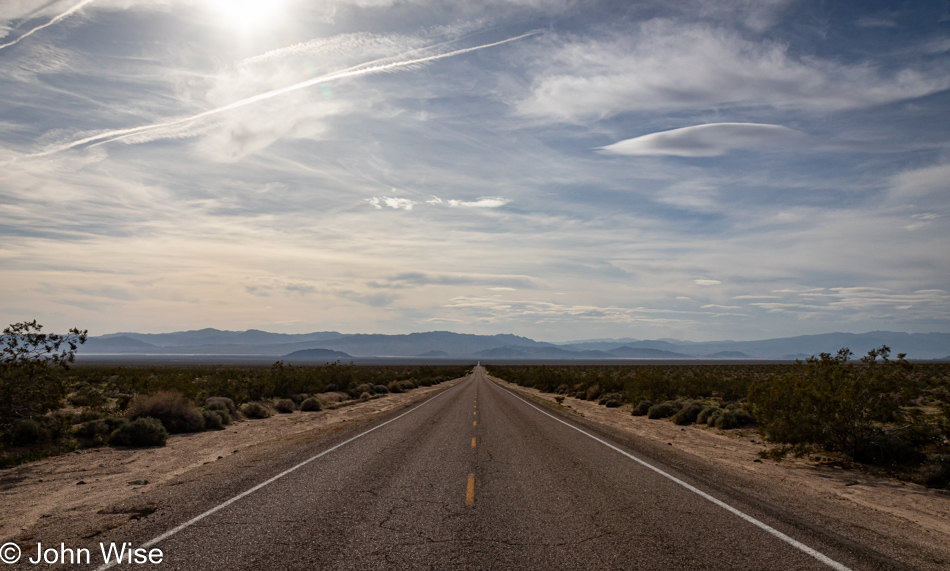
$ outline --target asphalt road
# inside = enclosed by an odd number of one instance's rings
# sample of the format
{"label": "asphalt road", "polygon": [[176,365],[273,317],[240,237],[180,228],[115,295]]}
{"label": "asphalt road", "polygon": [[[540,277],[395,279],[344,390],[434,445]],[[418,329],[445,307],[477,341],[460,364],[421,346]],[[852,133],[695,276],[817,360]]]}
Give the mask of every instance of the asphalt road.
{"label": "asphalt road", "polygon": [[[472,376],[421,404],[325,438],[240,477],[236,477],[214,492],[193,492],[180,500],[180,509],[137,529],[133,538],[126,531],[113,539],[159,547],[165,555],[160,569],[361,569],[831,569],[823,556],[847,569],[887,569],[887,564],[868,558],[861,547],[839,542],[808,525],[796,525],[794,513],[783,518],[782,507],[743,502],[741,490],[704,489],[705,476],[669,468],[623,444],[550,415],[488,380],[480,367]],[[801,543],[798,547],[764,529],[764,525]],[[208,515],[201,514],[242,493],[246,494]],[[627,455],[641,458],[679,481],[646,466]],[[721,505],[696,492],[707,493],[725,504]]]}

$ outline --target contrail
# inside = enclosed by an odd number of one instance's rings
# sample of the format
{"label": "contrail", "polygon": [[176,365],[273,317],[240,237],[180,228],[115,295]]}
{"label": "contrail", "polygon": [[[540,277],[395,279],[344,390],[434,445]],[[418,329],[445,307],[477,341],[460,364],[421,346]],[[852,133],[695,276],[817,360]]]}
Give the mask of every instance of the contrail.
{"label": "contrail", "polygon": [[191,116],[175,120],[137,127],[110,131],[81,139],[36,154],[28,155],[30,157],[40,157],[60,152],[91,143],[95,146],[123,139],[135,135],[158,129],[177,126],[246,106],[307,87],[339,79],[382,72],[430,62],[508,43],[541,33],[539,29],[518,36],[495,42],[435,55],[375,65],[363,64],[314,78],[285,87],[266,92]]}
{"label": "contrail", "polygon": [[25,38],[40,30],[52,25],[62,20],[94,1],[95,0],[81,0],[80,2],[64,12],[56,16],[46,23],[31,29],[14,40],[4,44],[0,45],[0,49],[6,48],[15,45]]}

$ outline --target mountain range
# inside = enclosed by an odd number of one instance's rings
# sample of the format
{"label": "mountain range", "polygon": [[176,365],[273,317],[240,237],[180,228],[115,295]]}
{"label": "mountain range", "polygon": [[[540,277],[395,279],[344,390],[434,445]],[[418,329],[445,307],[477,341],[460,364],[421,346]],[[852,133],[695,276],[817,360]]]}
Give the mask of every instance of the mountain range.
{"label": "mountain range", "polygon": [[839,348],[849,347],[857,358],[873,348],[888,345],[894,353],[907,353],[909,359],[943,359],[950,353],[950,333],[913,334],[883,331],[858,334],[834,333],[750,341],[717,341],[697,342],[677,340],[600,339],[559,344],[542,342],[511,334],[479,335],[438,331],[397,335],[373,334],[343,334],[336,332],[318,332],[303,334],[285,334],[251,330],[237,332],[212,329],[154,334],[126,332],[92,337],[79,350],[79,356],[125,355],[257,356],[301,360],[329,360],[353,358],[392,358],[514,360],[726,359],[731,360],[770,359],[782,360],[804,358],[824,352],[835,353]]}

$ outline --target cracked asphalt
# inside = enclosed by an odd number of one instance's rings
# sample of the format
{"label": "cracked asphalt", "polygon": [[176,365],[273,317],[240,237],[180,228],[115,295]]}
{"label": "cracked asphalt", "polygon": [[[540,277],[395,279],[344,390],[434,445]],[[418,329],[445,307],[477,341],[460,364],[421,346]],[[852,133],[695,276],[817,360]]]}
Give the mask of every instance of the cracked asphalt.
{"label": "cracked asphalt", "polygon": [[[247,464],[246,472],[203,489],[183,486],[177,510],[166,510],[135,531],[127,529],[116,540],[142,543],[319,452],[343,445],[155,544],[166,554],[161,569],[360,569],[829,569],[825,564],[683,487],[545,414],[489,380],[480,366],[471,376],[415,409],[408,409],[341,431],[266,462]],[[859,549],[783,519],[781,506],[766,507],[743,503],[741,491],[723,498],[721,489],[709,493],[853,569],[888,568],[862,557]],[[613,444],[702,489],[703,474],[692,480],[682,467],[670,468],[625,444],[613,440]],[[348,439],[387,421],[385,425],[353,441]]]}

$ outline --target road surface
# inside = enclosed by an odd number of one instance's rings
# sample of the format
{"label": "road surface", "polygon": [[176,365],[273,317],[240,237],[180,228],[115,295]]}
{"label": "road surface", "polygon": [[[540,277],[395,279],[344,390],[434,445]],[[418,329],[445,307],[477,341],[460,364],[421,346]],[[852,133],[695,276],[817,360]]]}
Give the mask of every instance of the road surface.
{"label": "road surface", "polygon": [[133,529],[117,529],[96,539],[130,542],[163,550],[161,569],[226,569],[230,571],[268,569],[499,569],[882,569],[891,567],[867,549],[797,521],[794,514],[783,514],[782,507],[744,501],[740,490],[709,489],[703,474],[688,474],[669,468],[625,445],[544,410],[491,382],[480,366],[470,377],[420,404],[323,438],[267,463],[249,463],[246,473],[216,484],[214,488],[184,490],[174,509]]}

